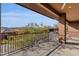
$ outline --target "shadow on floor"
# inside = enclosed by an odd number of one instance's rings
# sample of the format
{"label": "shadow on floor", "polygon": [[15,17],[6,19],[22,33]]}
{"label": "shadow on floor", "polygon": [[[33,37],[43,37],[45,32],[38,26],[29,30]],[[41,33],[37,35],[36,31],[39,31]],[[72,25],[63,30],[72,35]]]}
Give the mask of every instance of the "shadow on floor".
{"label": "shadow on floor", "polygon": [[75,45],[79,45],[79,43],[67,42],[66,43],[66,44]]}

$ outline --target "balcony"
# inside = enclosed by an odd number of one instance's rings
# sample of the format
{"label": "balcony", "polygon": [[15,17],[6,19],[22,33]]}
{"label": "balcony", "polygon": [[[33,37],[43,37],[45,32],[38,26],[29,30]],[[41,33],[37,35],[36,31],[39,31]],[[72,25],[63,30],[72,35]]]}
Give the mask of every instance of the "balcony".
{"label": "balcony", "polygon": [[[54,3],[48,4],[50,3],[46,4],[45,3],[43,4],[41,3],[37,4],[23,3],[23,4],[21,3],[16,5],[20,5],[20,6],[25,8],[23,9],[27,9],[27,8],[43,15],[55,20],[59,21],[58,30],[59,31],[53,31],[51,30],[47,32],[42,32],[38,31],[38,33],[27,33],[29,32],[25,33],[24,32],[21,34],[16,34],[15,32],[13,33],[0,33],[0,55],[3,56],[7,55],[8,56],[60,56],[65,55],[63,56],[75,55],[79,55],[79,45],[78,47],[79,43],[79,34],[78,36],[79,32],[79,16],[78,18],[79,12],[78,14],[79,10],[78,6],[79,7],[78,5],[79,5],[79,4],[72,4],[70,3],[71,4],[66,3],[68,4],[64,3],[66,4],[63,3],[59,4],[61,3],[52,4]],[[24,14],[24,11],[23,14],[20,15],[23,16],[22,20],[23,19],[26,20],[26,18],[23,17],[27,14],[28,13]],[[62,40],[63,41],[62,45],[59,40]],[[46,18],[41,18],[41,20],[48,19]],[[37,19],[40,19],[40,17],[37,17]],[[33,15],[31,11],[32,17],[33,17]],[[15,15],[13,16],[15,16],[19,15],[17,14]],[[34,20],[35,18],[36,20],[36,14],[35,16]],[[31,19],[33,20],[33,18],[32,18]],[[22,9],[21,11],[23,11]],[[21,20],[20,22],[22,22]],[[33,25],[32,23],[31,25]]]}

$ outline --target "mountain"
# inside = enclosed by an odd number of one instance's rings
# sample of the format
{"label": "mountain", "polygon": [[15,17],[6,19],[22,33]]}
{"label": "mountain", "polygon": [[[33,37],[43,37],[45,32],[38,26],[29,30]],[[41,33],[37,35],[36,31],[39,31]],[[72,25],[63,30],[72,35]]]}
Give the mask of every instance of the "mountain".
{"label": "mountain", "polygon": [[7,27],[1,27],[1,32],[3,32],[11,29]]}

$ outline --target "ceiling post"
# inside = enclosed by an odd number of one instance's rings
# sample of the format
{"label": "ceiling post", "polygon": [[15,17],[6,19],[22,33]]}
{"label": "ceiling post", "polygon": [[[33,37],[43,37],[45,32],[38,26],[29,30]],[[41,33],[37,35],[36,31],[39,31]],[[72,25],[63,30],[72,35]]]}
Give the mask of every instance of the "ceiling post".
{"label": "ceiling post", "polygon": [[66,14],[64,13],[62,13],[61,16],[58,21],[59,21],[59,26],[58,24],[59,30],[59,41],[63,41],[61,42],[66,43]]}

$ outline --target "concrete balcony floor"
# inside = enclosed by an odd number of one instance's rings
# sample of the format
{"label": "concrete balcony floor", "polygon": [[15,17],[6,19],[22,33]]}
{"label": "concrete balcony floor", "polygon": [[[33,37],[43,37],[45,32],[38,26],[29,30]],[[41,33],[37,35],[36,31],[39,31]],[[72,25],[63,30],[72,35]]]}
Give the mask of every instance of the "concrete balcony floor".
{"label": "concrete balcony floor", "polygon": [[[19,53],[15,54],[12,55],[12,56],[17,56],[18,55],[20,56],[21,55],[21,56],[46,56],[49,52],[52,51],[53,49],[56,48],[59,44],[55,42],[45,42],[45,43],[40,44],[40,47],[39,48],[33,47],[33,50],[30,49],[27,52],[26,51],[21,51],[21,52],[19,52]],[[48,56],[79,56],[79,44],[75,45],[74,44],[64,44],[59,46],[55,51],[51,52]],[[41,48],[40,48],[41,47]]]}
{"label": "concrete balcony floor", "polygon": [[56,50],[52,53],[51,52],[50,56],[79,56],[79,45],[75,45],[65,44],[64,47],[61,46]]}
{"label": "concrete balcony floor", "polygon": [[[42,45],[40,48],[34,47],[28,50],[24,50],[20,52],[10,55],[11,56],[46,56],[46,54],[47,54],[57,46],[52,46],[52,44],[48,43],[44,43],[40,45]],[[75,45],[65,44],[66,45],[62,45],[58,47],[55,51],[51,52],[48,56],[79,56],[79,45]],[[47,46],[47,44],[48,44],[48,45]]]}
{"label": "concrete balcony floor", "polygon": [[74,38],[66,40],[67,42],[67,44],[63,44],[65,45],[59,47],[57,50],[50,54],[52,57],[52,55],[57,56],[79,56],[79,38]]}
{"label": "concrete balcony floor", "polygon": [[11,56],[42,56],[47,55],[50,51],[54,49],[58,46],[60,45],[57,43],[50,42],[46,42],[44,43],[39,44],[39,46],[35,46],[28,49],[24,48],[25,49],[21,51],[14,54],[8,55]]}

